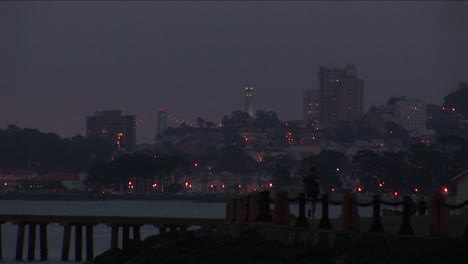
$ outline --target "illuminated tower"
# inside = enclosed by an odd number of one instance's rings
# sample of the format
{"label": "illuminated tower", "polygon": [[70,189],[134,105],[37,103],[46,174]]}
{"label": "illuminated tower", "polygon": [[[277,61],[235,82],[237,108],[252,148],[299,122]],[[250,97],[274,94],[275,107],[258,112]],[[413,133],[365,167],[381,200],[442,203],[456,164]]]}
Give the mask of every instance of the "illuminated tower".
{"label": "illuminated tower", "polygon": [[254,114],[253,97],[253,90],[254,90],[253,86],[249,86],[245,87],[245,107],[244,112],[248,113],[252,118],[254,118]]}

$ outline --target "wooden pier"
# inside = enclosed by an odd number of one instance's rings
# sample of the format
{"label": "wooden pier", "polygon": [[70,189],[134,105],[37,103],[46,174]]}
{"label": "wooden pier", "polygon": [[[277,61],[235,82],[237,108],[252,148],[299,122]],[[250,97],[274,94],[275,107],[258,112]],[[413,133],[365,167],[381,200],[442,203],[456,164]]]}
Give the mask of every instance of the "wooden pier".
{"label": "wooden pier", "polygon": [[140,240],[140,227],[144,225],[151,225],[158,228],[160,234],[168,231],[185,230],[191,227],[199,227],[203,229],[216,229],[220,224],[224,223],[224,219],[188,218],[144,217],[95,216],[69,216],[47,215],[0,215],[0,260],[2,256],[1,225],[5,223],[11,223],[17,226],[17,233],[15,259],[18,261],[23,261],[25,233],[27,229],[28,234],[27,253],[27,261],[36,261],[36,234],[39,229],[39,239],[40,261],[48,260],[47,234],[47,224],[56,223],[63,226],[63,235],[61,261],[68,261],[71,241],[72,231],[74,231],[75,245],[75,261],[79,262],[83,260],[83,228],[85,232],[85,238],[86,260],[89,261],[93,259],[94,251],[93,227],[98,224],[103,224],[111,228],[111,248],[118,248],[119,242],[119,232],[121,229],[122,245],[123,250],[127,247],[130,240],[130,231],[132,231],[132,240]]}

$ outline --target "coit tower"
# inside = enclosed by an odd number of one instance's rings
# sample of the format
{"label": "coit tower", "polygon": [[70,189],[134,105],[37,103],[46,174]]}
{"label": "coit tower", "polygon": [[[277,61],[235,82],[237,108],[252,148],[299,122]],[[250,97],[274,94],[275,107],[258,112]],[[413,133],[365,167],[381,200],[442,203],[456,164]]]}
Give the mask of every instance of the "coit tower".
{"label": "coit tower", "polygon": [[247,86],[243,89],[245,89],[245,107],[244,111],[249,114],[252,118],[254,118],[254,114],[253,97],[253,90],[254,90],[253,86]]}

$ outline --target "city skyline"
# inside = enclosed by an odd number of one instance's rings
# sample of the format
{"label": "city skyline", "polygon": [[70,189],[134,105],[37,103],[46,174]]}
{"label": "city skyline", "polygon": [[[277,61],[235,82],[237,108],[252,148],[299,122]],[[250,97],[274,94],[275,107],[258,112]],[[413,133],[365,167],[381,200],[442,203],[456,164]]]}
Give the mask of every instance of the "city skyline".
{"label": "city skyline", "polygon": [[118,109],[145,121],[138,129],[138,143],[152,143],[156,134],[157,112],[162,106],[170,113],[190,121],[200,116],[209,121],[217,122],[232,111],[244,109],[244,86],[249,85],[255,86],[255,109],[272,110],[283,120],[302,120],[302,102],[304,89],[318,89],[318,67],[355,64],[360,78],[365,81],[364,113],[372,105],[383,105],[389,98],[402,96],[418,98],[428,103],[442,104],[443,97],[457,88],[459,81],[468,81],[468,35],[466,31],[468,6],[467,2],[331,2],[177,2],[173,3],[163,2],[4,2],[0,3],[0,31],[5,38],[0,45],[0,65],[2,94],[0,128],[13,123],[21,127],[31,127],[69,137],[75,134],[85,135],[85,117],[99,110]]}

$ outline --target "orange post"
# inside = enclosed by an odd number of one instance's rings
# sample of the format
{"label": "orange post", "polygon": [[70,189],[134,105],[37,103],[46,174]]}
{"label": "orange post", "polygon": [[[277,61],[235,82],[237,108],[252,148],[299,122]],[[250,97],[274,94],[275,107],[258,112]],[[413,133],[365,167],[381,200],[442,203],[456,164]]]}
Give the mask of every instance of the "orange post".
{"label": "orange post", "polygon": [[232,202],[233,201],[229,200],[226,202],[226,206],[225,221],[226,223],[230,223],[231,221],[231,206]]}
{"label": "orange post", "polygon": [[238,199],[232,199],[228,201],[227,208],[227,217],[226,221],[227,223],[231,223],[235,221],[236,221],[236,200]]}
{"label": "orange post", "polygon": [[240,221],[244,222],[248,221],[249,203],[249,197],[244,195],[240,199],[242,203],[241,217],[240,215],[241,219]]}
{"label": "orange post", "polygon": [[440,194],[435,194],[429,197],[429,203],[428,211],[429,223],[429,236],[441,236],[448,235],[448,209],[441,204],[445,202],[445,198]]}
{"label": "orange post", "polygon": [[245,196],[238,196],[240,197],[236,198],[236,208],[235,221],[238,222],[244,222],[246,221],[247,213],[247,206]]}
{"label": "orange post", "polygon": [[259,195],[257,192],[253,192],[255,193],[250,194],[249,199],[249,206],[248,211],[249,209],[248,216],[248,221],[251,222],[255,222],[258,217],[259,213]]}
{"label": "orange post", "polygon": [[290,224],[291,220],[290,216],[289,207],[288,194],[286,191],[280,190],[278,192],[277,190],[275,197],[274,218],[273,220],[275,224],[279,224],[282,225],[286,224]]}
{"label": "orange post", "polygon": [[354,203],[355,197],[354,195],[350,194],[346,194],[343,196],[342,215],[342,231],[349,232],[355,231],[359,231],[360,229],[359,215],[358,211],[358,207],[356,203]]}

